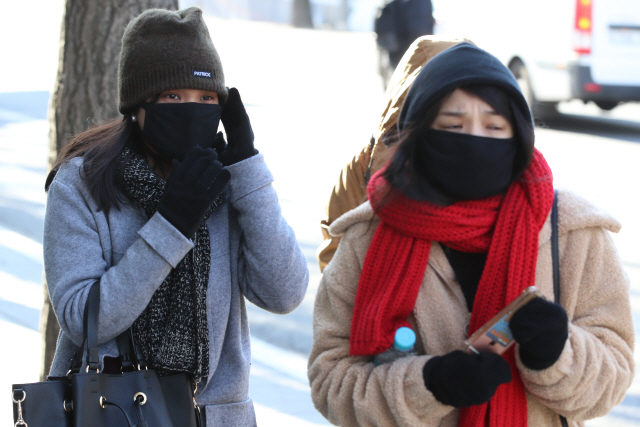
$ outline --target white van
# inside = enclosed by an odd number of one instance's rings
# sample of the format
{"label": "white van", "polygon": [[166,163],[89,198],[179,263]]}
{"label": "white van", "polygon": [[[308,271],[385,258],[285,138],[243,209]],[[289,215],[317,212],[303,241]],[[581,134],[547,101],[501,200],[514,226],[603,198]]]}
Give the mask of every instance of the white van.
{"label": "white van", "polygon": [[437,34],[464,35],[502,60],[516,76],[536,115],[542,115],[554,110],[558,102],[578,99],[585,102],[592,101],[603,110],[611,110],[621,102],[640,101],[640,0],[433,0]]}

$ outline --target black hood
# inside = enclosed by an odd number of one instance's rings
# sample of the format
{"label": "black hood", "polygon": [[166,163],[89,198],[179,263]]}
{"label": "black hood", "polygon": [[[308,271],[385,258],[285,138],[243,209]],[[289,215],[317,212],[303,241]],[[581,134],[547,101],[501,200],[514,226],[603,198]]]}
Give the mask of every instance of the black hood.
{"label": "black hood", "polygon": [[531,118],[530,110],[516,80],[508,68],[503,65],[497,58],[485,51],[469,43],[461,43],[438,54],[425,65],[415,80],[403,104],[398,121],[398,127],[400,131],[420,121],[430,107],[442,97],[457,88],[466,85],[483,84],[495,86],[501,88],[512,97],[524,116]]}

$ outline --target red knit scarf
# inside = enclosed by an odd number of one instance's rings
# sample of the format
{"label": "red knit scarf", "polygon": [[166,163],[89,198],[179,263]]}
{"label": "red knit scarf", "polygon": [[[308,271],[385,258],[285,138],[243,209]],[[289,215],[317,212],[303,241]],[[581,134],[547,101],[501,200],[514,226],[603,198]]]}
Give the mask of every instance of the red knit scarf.
{"label": "red knit scarf", "polygon": [[[389,201],[383,201],[390,188],[380,171],[371,177],[368,187],[369,198],[374,211],[382,219],[375,232],[365,259],[357,290],[350,337],[350,355],[377,355],[391,347],[395,330],[401,326],[409,326],[407,318],[413,310],[426,269],[432,240],[457,250],[474,253],[488,252],[487,260],[478,287],[472,312],[469,333],[473,333],[528,287],[534,284],[538,249],[538,235],[550,211],[553,198],[552,174],[542,154],[534,149],[533,161],[521,177],[508,188],[506,194],[480,200],[459,202],[447,207],[440,207],[427,202],[412,200],[395,193]],[[459,427],[506,427],[527,425],[527,407],[524,387],[515,364],[514,351],[510,350],[504,356],[511,366],[513,379],[510,383],[501,385],[490,401],[484,404],[462,409]]]}

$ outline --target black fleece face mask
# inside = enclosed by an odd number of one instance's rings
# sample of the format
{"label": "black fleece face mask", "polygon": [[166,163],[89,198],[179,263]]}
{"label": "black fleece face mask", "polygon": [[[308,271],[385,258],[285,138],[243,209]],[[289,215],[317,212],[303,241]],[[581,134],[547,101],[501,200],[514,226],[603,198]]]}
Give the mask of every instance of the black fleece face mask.
{"label": "black fleece face mask", "polygon": [[221,116],[221,106],[217,104],[185,103],[162,103],[150,104],[143,104],[145,114],[143,134],[146,140],[161,156],[181,161],[189,150],[196,145],[206,148],[211,147],[217,132]]}
{"label": "black fleece face mask", "polygon": [[506,190],[512,181],[517,147],[515,138],[506,139],[483,137],[467,134],[429,129],[420,147],[420,160],[424,166],[425,177],[430,181],[439,185],[453,197],[459,200],[475,200],[496,195]]}

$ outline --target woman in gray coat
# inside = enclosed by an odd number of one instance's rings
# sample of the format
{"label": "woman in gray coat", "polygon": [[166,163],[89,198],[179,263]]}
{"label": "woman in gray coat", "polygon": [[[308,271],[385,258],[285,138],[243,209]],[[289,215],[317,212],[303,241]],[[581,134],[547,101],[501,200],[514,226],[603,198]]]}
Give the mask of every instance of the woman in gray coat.
{"label": "woman in gray coat", "polygon": [[[254,135],[237,89],[226,90],[221,63],[198,8],[180,11],[149,10],[132,21],[125,30],[119,67],[119,109],[124,117],[77,135],[61,154],[46,183],[48,195],[44,237],[45,271],[51,299],[61,331],[50,375],[63,376],[82,341],[83,311],[90,287],[100,280],[99,346],[102,372],[119,371],[116,337],[130,327],[149,364],[161,374],[187,372],[198,385],[196,399],[208,426],[255,426],[253,404],[248,395],[250,359],[249,333],[244,298],[270,312],[285,314],[295,309],[303,299],[308,281],[307,265],[291,229],[282,217],[271,174],[262,157],[254,148]],[[217,131],[220,120],[224,126],[229,144]]]}

